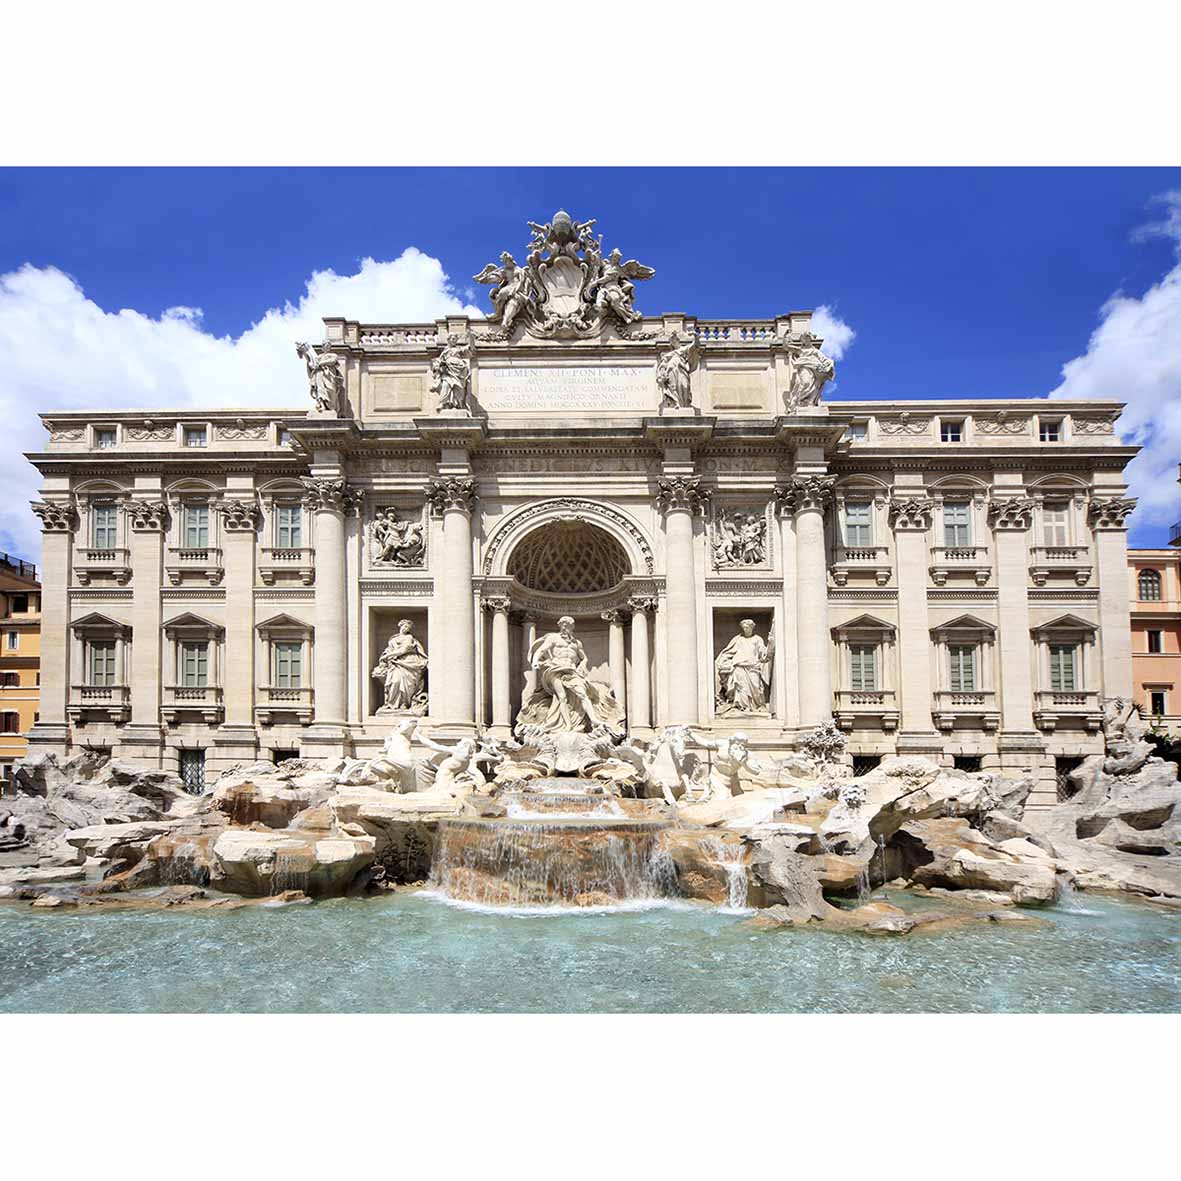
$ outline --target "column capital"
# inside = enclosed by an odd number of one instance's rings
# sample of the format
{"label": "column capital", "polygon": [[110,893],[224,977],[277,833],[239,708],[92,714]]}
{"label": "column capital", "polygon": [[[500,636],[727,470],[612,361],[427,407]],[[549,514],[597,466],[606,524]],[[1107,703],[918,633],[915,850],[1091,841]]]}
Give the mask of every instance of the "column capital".
{"label": "column capital", "polygon": [[624,612],[619,609],[611,609],[600,612],[600,618],[610,624],[615,625],[621,624],[624,619]]}
{"label": "column capital", "polygon": [[656,596],[647,594],[638,594],[630,597],[628,601],[628,606],[633,613],[642,614],[656,610],[657,604],[657,600]]}
{"label": "column capital", "polygon": [[824,512],[832,498],[835,476],[827,475],[808,475],[794,477],[782,485],[777,485],[773,491],[777,514],[790,516],[800,511],[813,510]]}
{"label": "column capital", "polygon": [[43,532],[73,532],[77,526],[77,513],[73,505],[67,502],[48,502],[32,502],[32,511],[40,519]]}
{"label": "column capital", "polygon": [[434,513],[441,514],[448,510],[459,510],[469,514],[473,511],[477,496],[475,482],[471,477],[450,477],[429,480],[425,488],[425,497]]}
{"label": "column capital", "polygon": [[224,498],[213,501],[212,506],[222,519],[223,525],[228,533],[253,533],[259,524],[260,516],[258,507],[253,498],[249,500],[239,500]]}
{"label": "column capital", "polygon": [[988,507],[988,522],[994,530],[1003,530],[1024,531],[1029,528],[1037,501],[1034,497],[1024,496],[1015,496],[1006,498],[991,500]]}
{"label": "column capital", "polygon": [[511,607],[512,602],[510,597],[506,595],[487,595],[481,599],[481,605],[484,610],[496,613],[508,613]]}
{"label": "column capital", "polygon": [[301,482],[305,489],[301,502],[313,512],[326,511],[342,514],[347,513],[356,507],[359,502],[357,490],[351,488],[345,479],[328,477],[301,477]]}
{"label": "column capital", "polygon": [[132,530],[138,532],[163,532],[168,523],[169,511],[166,502],[162,500],[131,500],[127,505]]}
{"label": "column capital", "polygon": [[896,531],[925,531],[930,528],[936,502],[932,497],[919,494],[911,496],[891,496],[888,508],[889,525]]}
{"label": "column capital", "polygon": [[657,510],[664,513],[675,511],[686,511],[692,514],[703,512],[710,502],[713,490],[701,487],[700,476],[678,476],[661,479],[658,483],[656,502]]}
{"label": "column capital", "polygon": [[1136,507],[1137,500],[1133,498],[1114,496],[1105,498],[1092,497],[1088,509],[1088,519],[1092,530],[1123,530],[1127,528],[1127,518]]}

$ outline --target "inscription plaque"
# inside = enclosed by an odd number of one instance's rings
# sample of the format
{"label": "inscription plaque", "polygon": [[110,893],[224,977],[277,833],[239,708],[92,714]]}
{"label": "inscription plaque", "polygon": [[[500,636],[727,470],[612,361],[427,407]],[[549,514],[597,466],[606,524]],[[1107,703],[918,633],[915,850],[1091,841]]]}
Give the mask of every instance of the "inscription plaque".
{"label": "inscription plaque", "polygon": [[637,366],[616,367],[520,367],[479,369],[477,379],[479,404],[486,411],[534,410],[539,411],[623,411],[652,412],[657,404],[654,368]]}

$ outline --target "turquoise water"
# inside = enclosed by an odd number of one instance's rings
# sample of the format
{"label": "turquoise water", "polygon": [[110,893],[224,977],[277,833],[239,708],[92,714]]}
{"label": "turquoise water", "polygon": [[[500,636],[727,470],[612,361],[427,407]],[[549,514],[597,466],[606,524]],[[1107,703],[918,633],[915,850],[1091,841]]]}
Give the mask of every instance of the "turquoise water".
{"label": "turquoise water", "polygon": [[460,909],[420,895],[404,894],[381,899],[217,913],[188,911],[38,913],[19,906],[0,906],[0,1012],[1169,1012],[1181,1009],[1181,913],[1087,896],[1078,910],[1042,910],[1052,926],[987,925],[927,936],[876,938],[809,931],[757,931],[742,926],[743,916],[686,904],[631,912],[518,915]]}

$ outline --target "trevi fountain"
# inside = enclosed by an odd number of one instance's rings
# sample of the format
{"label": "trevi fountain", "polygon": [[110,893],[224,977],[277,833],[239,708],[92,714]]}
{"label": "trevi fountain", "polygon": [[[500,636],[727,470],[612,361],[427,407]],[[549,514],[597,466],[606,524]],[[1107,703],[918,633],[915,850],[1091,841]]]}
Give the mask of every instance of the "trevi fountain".
{"label": "trevi fountain", "polygon": [[[1181,1000],[1181,783],[1126,697],[1118,610],[1085,588],[1089,566],[1027,598],[1023,539],[1038,505],[1001,487],[964,509],[996,532],[997,571],[942,550],[928,563],[925,532],[953,493],[925,494],[919,452],[860,500],[826,470],[851,462],[842,418],[819,400],[833,369],[801,314],[734,328],[637,314],[633,286],[652,270],[603,247],[589,227],[561,214],[534,229],[526,266],[505,254],[476,278],[495,289],[488,322],[371,328],[334,321],[325,346],[301,345],[314,409],[287,417],[271,466],[306,469],[304,505],[314,520],[314,560],[280,484],[218,503],[226,554],[212,575],[204,548],[169,572],[177,615],[159,626],[181,655],[212,646],[221,679],[160,686],[161,638],[149,630],[161,599],[139,571],[86,570],[84,617],[54,620],[53,579],[66,580],[75,505],[46,499],[46,648],[41,721],[0,805],[0,1011],[1166,1011]],[[504,361],[514,349],[529,357],[621,355],[642,377],[598,376],[590,415],[572,375],[570,445],[598,499],[532,457],[531,384]],[[1100,472],[1079,519],[1094,530],[1099,564],[1126,579],[1122,486],[1100,453],[1116,446],[1107,421],[1076,408],[1075,462]],[[1028,652],[1076,635],[1084,663],[1102,632],[1086,693],[1038,689]],[[100,643],[132,670],[128,681],[74,699],[65,667]],[[893,447],[921,449],[930,421],[912,410],[870,427]],[[135,554],[162,543],[172,506],[136,501]],[[287,531],[264,554],[262,586],[239,578],[264,515]],[[954,693],[932,671],[951,636],[966,679]],[[835,495],[859,541],[825,533]],[[980,435],[982,452],[1012,445],[1011,419]],[[255,644],[271,646],[269,675],[241,662]],[[66,433],[38,463],[74,463]],[[539,369],[535,386],[548,398],[566,370]],[[242,418],[217,437],[265,438]],[[545,425],[551,454],[564,427]],[[872,519],[890,544],[867,542]]]}

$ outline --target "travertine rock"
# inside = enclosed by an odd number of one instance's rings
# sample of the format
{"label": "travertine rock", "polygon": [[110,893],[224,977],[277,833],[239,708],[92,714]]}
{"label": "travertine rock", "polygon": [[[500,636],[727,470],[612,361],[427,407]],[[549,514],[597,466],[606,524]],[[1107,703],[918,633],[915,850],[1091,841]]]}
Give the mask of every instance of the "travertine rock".
{"label": "travertine rock", "polygon": [[212,846],[215,865],[212,884],[223,890],[246,895],[276,894],[286,890],[298,889],[314,897],[329,897],[344,894],[360,872],[374,863],[377,842],[367,837],[328,837],[317,840],[296,833],[226,829]]}

